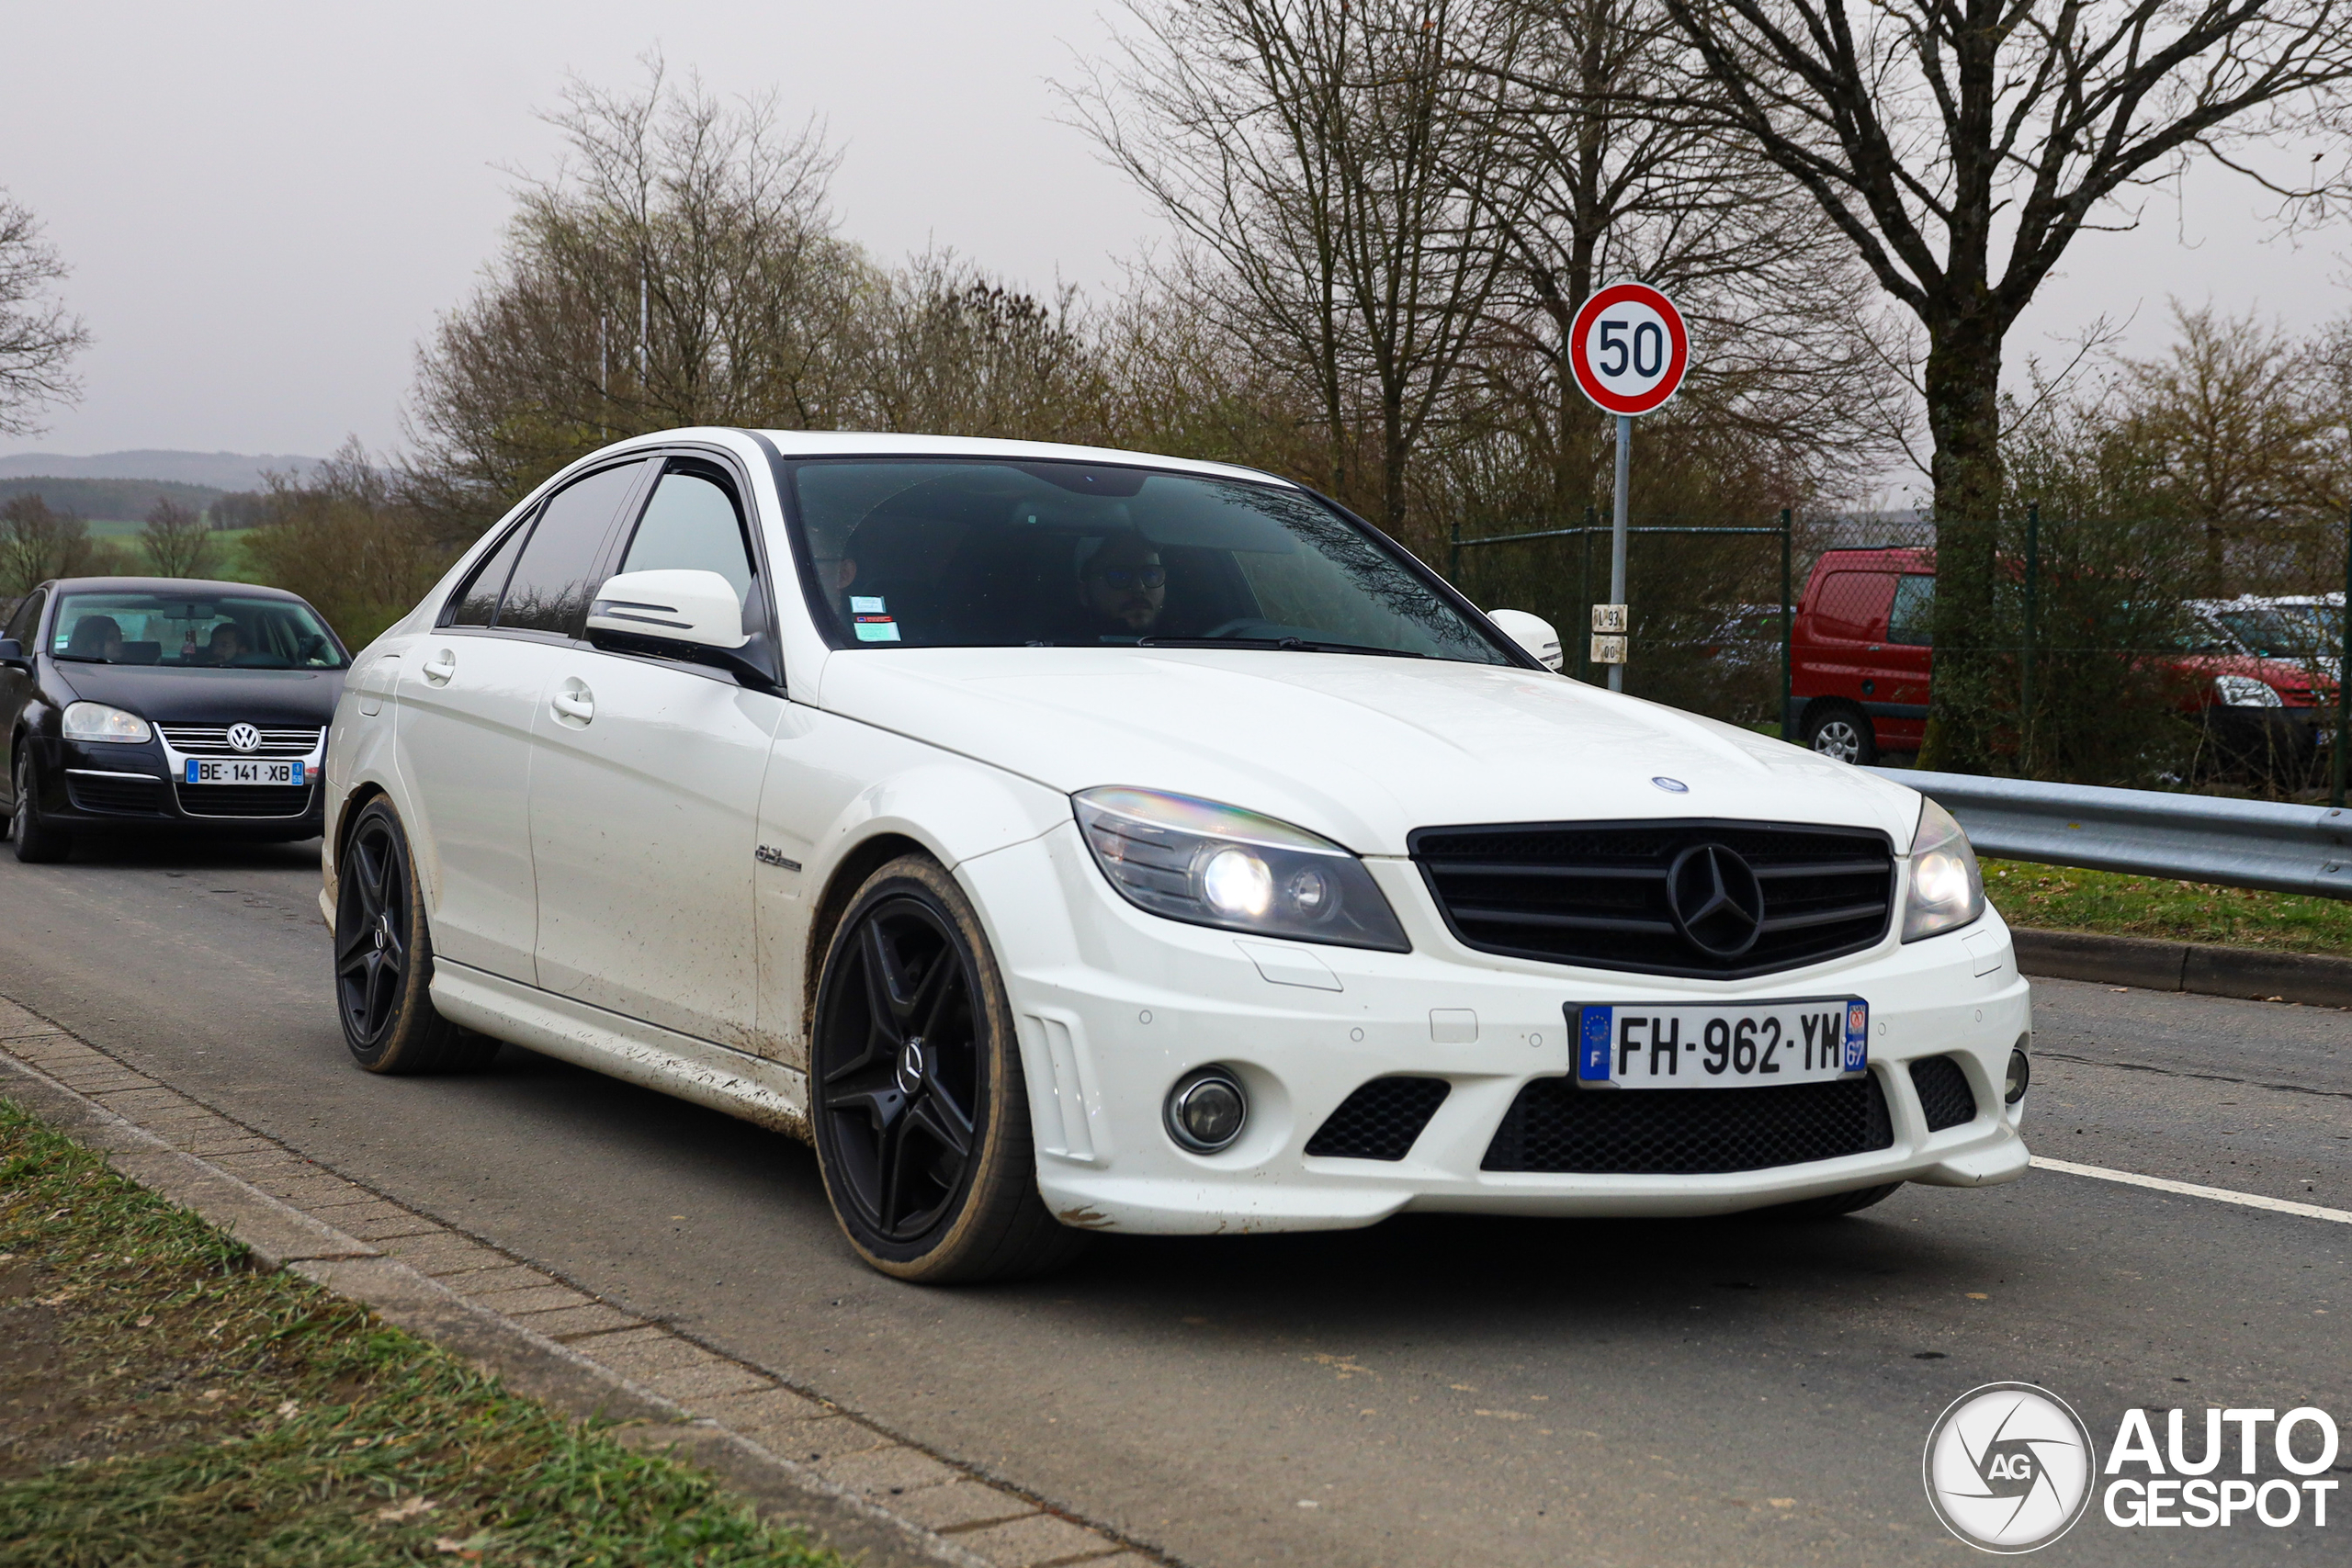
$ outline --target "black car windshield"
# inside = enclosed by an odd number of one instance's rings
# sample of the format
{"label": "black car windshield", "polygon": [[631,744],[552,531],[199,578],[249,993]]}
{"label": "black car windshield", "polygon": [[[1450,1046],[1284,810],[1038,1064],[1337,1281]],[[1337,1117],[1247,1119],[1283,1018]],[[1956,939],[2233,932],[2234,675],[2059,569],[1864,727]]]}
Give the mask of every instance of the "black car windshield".
{"label": "black car windshield", "polygon": [[69,592],[61,598],[50,646],[51,655],[61,660],[114,664],[235,670],[332,670],[348,662],[342,646],[309,605],[298,600],[222,593],[189,594],[147,592]]}
{"label": "black car windshield", "polygon": [[1306,494],[1276,486],[1153,470],[1067,463],[972,460],[806,459],[792,468],[801,558],[810,563],[810,591],[847,647],[1223,646],[1397,655],[1506,665],[1511,658],[1422,577],[1365,531]]}

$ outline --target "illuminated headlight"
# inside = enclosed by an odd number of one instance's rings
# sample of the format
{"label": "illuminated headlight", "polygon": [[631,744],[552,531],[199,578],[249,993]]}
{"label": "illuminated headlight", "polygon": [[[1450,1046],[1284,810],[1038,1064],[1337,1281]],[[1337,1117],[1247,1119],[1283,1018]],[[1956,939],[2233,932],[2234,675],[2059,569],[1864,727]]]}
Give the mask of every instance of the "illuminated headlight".
{"label": "illuminated headlight", "polygon": [[1122,787],[1086,790],[1074,797],[1075,812],[1087,844],[1106,877],[1128,901],[1149,912],[1193,923],[1314,942],[1405,952],[1411,946],[1365,866],[1353,854],[1327,840],[1269,818],[1193,797]]}
{"label": "illuminated headlight", "polygon": [[142,743],[152,739],[152,728],[144,718],[119,708],[91,702],[76,702],[65,707],[62,716],[62,733],[68,740],[129,743]]}
{"label": "illuminated headlight", "polygon": [[2237,675],[2220,675],[2214,679],[2215,694],[2220,703],[2229,706],[2278,707],[2284,705],[2280,694],[2269,684],[2255,677]]}
{"label": "illuminated headlight", "polygon": [[1931,800],[1924,800],[1910,852],[1911,881],[1901,938],[1905,943],[1962,927],[1978,919],[1986,908],[1980,868],[1962,829],[1950,813]]}

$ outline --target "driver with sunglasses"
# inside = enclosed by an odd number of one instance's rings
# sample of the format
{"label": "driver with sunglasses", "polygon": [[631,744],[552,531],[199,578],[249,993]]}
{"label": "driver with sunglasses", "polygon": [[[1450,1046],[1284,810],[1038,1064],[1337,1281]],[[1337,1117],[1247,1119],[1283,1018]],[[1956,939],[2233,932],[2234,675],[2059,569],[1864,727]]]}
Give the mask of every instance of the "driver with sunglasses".
{"label": "driver with sunglasses", "polygon": [[1079,599],[1103,637],[1123,639],[1149,634],[1157,625],[1165,604],[1167,573],[1157,547],[1137,533],[1108,536],[1092,553],[1081,556],[1079,570]]}

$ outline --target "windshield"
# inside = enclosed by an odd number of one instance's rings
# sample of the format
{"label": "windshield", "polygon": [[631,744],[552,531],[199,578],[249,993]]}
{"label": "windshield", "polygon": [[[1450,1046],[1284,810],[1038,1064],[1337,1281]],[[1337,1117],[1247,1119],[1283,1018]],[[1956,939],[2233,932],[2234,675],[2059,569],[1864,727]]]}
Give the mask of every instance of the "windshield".
{"label": "windshield", "polygon": [[2321,649],[2323,629],[2316,620],[2282,606],[2216,611],[2216,618],[2251,652],[2261,657],[2282,658],[2304,657]]}
{"label": "windshield", "polygon": [[1141,469],[1046,462],[825,459],[799,461],[792,470],[802,558],[811,563],[809,589],[845,647],[1230,646],[1376,653],[1505,664],[1510,658],[1416,572],[1363,530],[1302,492],[1264,485]]}
{"label": "windshield", "polygon": [[344,668],[347,656],[330,630],[305,603],[275,597],[114,592],[67,593],[61,602],[50,646],[53,658],[77,661],[191,668],[282,670],[328,670]]}

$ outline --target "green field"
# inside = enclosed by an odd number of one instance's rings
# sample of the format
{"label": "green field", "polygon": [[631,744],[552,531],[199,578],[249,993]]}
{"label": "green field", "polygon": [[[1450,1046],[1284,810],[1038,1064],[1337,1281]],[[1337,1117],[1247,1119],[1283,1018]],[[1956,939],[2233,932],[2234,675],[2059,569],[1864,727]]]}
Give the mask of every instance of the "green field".
{"label": "green field", "polygon": [[2006,919],[2015,926],[2273,948],[2290,952],[2352,957],[2352,902],[2226,887],[2143,876],[1986,859],[1983,863],[1988,896]]}

